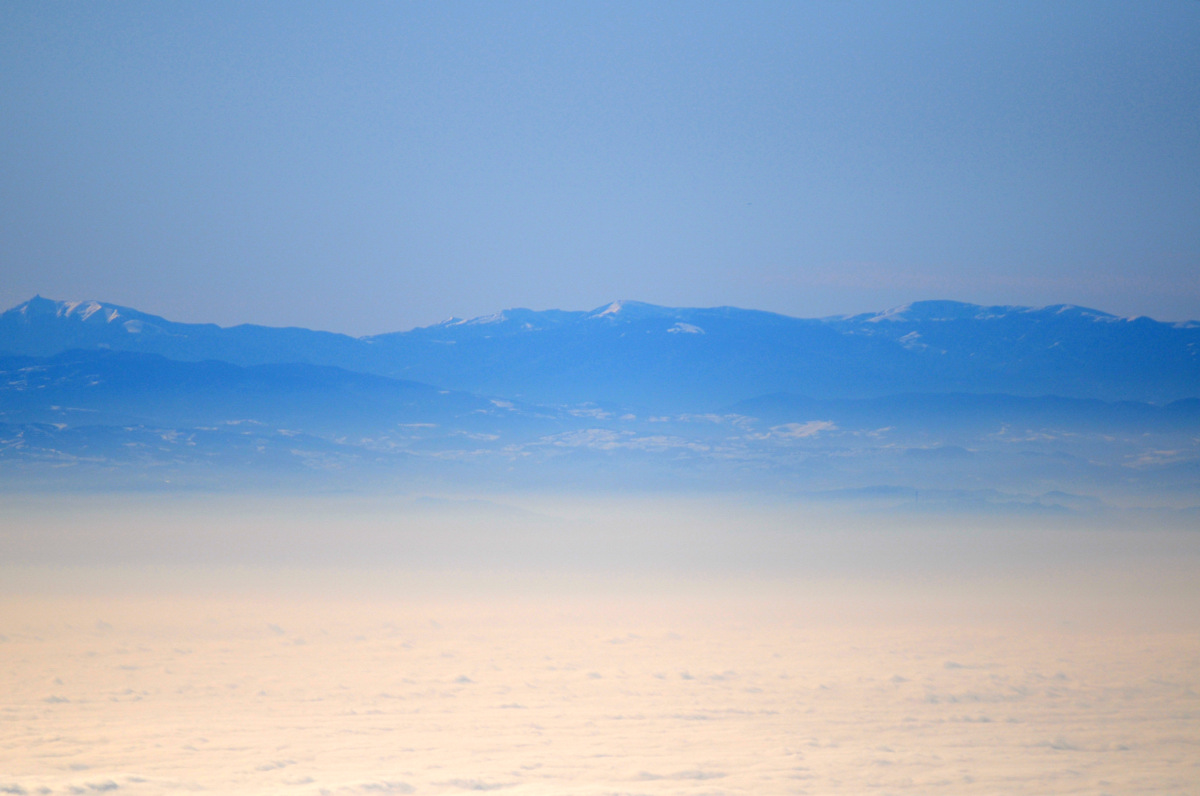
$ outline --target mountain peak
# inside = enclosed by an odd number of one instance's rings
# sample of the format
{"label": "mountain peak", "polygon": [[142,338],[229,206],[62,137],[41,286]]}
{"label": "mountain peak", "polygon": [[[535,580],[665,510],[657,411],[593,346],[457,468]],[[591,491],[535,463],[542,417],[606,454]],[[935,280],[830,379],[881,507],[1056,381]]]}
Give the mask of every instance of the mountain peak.
{"label": "mountain peak", "polygon": [[27,316],[53,316],[58,314],[59,302],[39,296],[41,294],[37,294],[28,300],[11,308],[5,314],[12,313]]}
{"label": "mountain peak", "polygon": [[592,319],[602,318],[626,320],[659,317],[674,317],[682,310],[648,303],[623,299],[612,302],[587,314],[587,318]]}
{"label": "mountain peak", "polygon": [[602,310],[596,311],[592,314],[592,317],[602,317],[610,315],[614,315],[620,313],[623,307],[623,302],[619,300],[612,303]]}
{"label": "mountain peak", "polygon": [[1089,319],[1093,321],[1110,322],[1125,320],[1133,320],[1133,318],[1124,318],[1101,311],[1076,305],[1066,304],[1044,306],[1040,308],[1026,309],[1025,311],[1032,313],[1041,313],[1049,315],[1070,316]]}
{"label": "mountain peak", "polygon": [[922,300],[892,308],[863,319],[871,322],[894,321],[941,321],[983,319],[1000,316],[1030,309],[1025,307],[1008,305],[987,306],[950,300]]}
{"label": "mountain peak", "polygon": [[981,305],[949,300],[925,300],[897,306],[880,312],[836,317],[826,320],[868,323],[901,322],[936,322],[974,320],[987,321],[1019,314],[1038,316],[1069,316],[1096,321],[1114,321],[1123,319],[1108,313],[1075,305],[1063,304],[1035,307],[1019,305]]}
{"label": "mountain peak", "polygon": [[591,311],[507,309],[493,315],[360,339],[299,329],[174,323],[130,309],[94,301],[56,302],[37,296],[0,316],[0,354],[45,357],[73,349],[138,351],[180,360],[221,360],[240,365],[307,362],[420,381],[448,388],[554,403],[606,400],[630,403],[720,406],[750,395],[789,391],[813,396],[860,397],[895,392],[1000,392],[1127,400],[1165,401],[1200,395],[1200,342],[1194,326],[1163,324],[1147,319],[1134,322],[1071,305],[1043,307],[986,306],[950,301],[920,301],[875,314],[809,320],[738,308],[674,308],[627,300],[615,301]]}
{"label": "mountain peak", "polygon": [[73,318],[80,321],[111,323],[131,312],[125,308],[92,300],[76,301],[58,301],[35,295],[34,297],[16,306],[4,314],[12,313],[27,318]]}

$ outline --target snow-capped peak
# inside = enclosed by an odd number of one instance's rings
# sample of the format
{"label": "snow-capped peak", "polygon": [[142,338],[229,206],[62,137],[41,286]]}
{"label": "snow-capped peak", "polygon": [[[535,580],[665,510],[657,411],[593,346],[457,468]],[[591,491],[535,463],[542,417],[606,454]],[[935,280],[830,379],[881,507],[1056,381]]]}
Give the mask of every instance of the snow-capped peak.
{"label": "snow-capped peak", "polygon": [[22,316],[53,316],[59,318],[72,318],[80,321],[96,323],[111,323],[122,317],[121,308],[93,300],[79,301],[57,301],[36,296],[11,310]]}
{"label": "snow-capped peak", "polygon": [[63,317],[77,316],[81,321],[87,321],[94,315],[101,312],[101,318],[110,323],[120,317],[120,312],[114,307],[105,308],[100,302],[94,301],[60,302],[56,315]]}
{"label": "snow-capped peak", "polygon": [[885,310],[866,319],[867,322],[874,323],[885,321],[899,321],[906,320],[905,313],[911,310],[911,304],[906,304]]}
{"label": "snow-capped peak", "polygon": [[601,311],[594,314],[592,317],[601,317],[615,315],[619,313],[623,307],[623,302],[618,300],[611,303],[608,307]]}
{"label": "snow-capped peak", "polygon": [[488,315],[465,319],[456,317],[452,317],[437,325],[443,327],[458,326],[483,325],[501,323],[508,320],[505,310],[500,312],[494,313]]}
{"label": "snow-capped peak", "polygon": [[601,309],[596,310],[585,316],[589,319],[605,318],[611,321],[619,318],[623,320],[640,320],[650,318],[674,318],[680,313],[679,309],[660,306],[642,302],[627,300],[617,300]]}
{"label": "snow-capped peak", "polygon": [[463,322],[464,324],[475,325],[485,325],[501,323],[509,319],[505,311],[499,312],[471,319]]}

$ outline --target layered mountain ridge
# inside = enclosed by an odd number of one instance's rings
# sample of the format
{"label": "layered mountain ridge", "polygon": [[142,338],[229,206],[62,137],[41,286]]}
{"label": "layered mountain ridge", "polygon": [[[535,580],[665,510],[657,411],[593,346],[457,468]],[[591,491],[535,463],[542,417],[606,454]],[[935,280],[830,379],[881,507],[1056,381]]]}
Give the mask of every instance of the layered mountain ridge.
{"label": "layered mountain ridge", "polygon": [[441,388],[499,395],[535,403],[613,402],[669,410],[712,410],[761,395],[787,393],[827,399],[876,397],[900,393],[998,393],[1157,402],[1200,396],[1200,323],[1163,323],[1147,318],[1123,318],[1067,304],[1040,308],[975,305],[944,301],[919,302],[879,313],[806,319],[738,308],[670,308],[629,301],[616,302],[591,312],[513,309],[478,318],[359,338],[298,328],[177,323],[131,309],[99,302],[57,302],[37,297],[0,314],[0,354],[46,357],[74,349],[150,353],[181,361],[220,360],[243,366],[279,363],[305,363],[427,383]]}
{"label": "layered mountain ridge", "polygon": [[275,484],[308,490],[617,489],[734,489],[847,496],[856,501],[912,501],[916,493],[974,507],[1006,506],[1019,511],[1074,511],[1108,502],[1187,508],[1200,502],[1200,326],[1115,316],[1081,307],[988,307],[952,302],[919,302],[879,313],[808,319],[734,308],[671,308],[622,300],[587,312],[521,309],[363,338],[295,328],[182,324],[113,304],[34,299],[0,314],[0,474],[5,489],[168,488],[242,489]]}

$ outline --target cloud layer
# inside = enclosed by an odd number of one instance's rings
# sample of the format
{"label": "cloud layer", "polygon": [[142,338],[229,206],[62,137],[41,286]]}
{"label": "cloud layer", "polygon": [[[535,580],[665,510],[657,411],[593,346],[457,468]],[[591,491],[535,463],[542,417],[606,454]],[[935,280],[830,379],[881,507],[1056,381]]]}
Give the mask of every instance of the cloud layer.
{"label": "cloud layer", "polygon": [[[874,595],[829,587],[787,597],[694,581],[668,596],[644,585],[583,597],[579,588],[541,596],[421,594],[404,599],[344,599],[332,594],[220,593],[202,597],[9,597],[0,603],[4,686],[0,730],[0,793],[147,794],[199,789],[230,794],[453,794],[492,790],[516,794],[686,794],[883,793],[911,789],[924,793],[1182,792],[1196,781],[1195,745],[1187,729],[1200,713],[1200,648],[1194,628],[1154,631],[1106,621],[1063,625],[1052,602],[1042,618],[1006,614],[967,624],[921,608],[902,588]],[[964,589],[958,596],[979,605],[979,595]]]}

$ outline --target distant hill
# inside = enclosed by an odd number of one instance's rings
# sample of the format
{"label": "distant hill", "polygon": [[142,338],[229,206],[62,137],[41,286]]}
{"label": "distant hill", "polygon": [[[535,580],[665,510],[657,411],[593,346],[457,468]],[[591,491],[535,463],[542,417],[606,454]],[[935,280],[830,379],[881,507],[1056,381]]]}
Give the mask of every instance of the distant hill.
{"label": "distant hill", "polygon": [[32,489],[193,488],[224,490],[278,486],[356,491],[504,489],[745,489],[910,500],[919,489],[929,506],[930,490],[1020,506],[1087,506],[1091,500],[1190,506],[1200,500],[1200,398],[1157,404],[1066,397],[965,393],[908,393],[862,398],[819,398],[778,392],[728,404],[713,412],[646,410],[610,403],[539,405],[303,362],[239,365],[215,360],[183,361],[141,352],[75,349],[45,357],[0,356],[0,493]]}
{"label": "distant hill", "polygon": [[986,393],[1162,403],[1200,396],[1200,323],[1171,324],[1144,318],[1124,318],[1070,305],[1037,308],[976,305],[942,301],[920,302],[875,314],[808,319],[734,308],[684,309],[621,301],[590,312],[507,310],[495,315],[363,338],[296,328],[180,324],[127,308],[96,302],[58,302],[38,297],[0,314],[0,354],[46,357],[74,349],[149,353],[180,361],[217,360],[240,366],[301,363],[424,383],[441,388],[504,397],[537,404],[607,403],[657,411],[712,411],[741,401],[782,393],[829,400],[870,398],[905,393]]}
{"label": "distant hill", "polygon": [[[163,427],[206,427],[245,423],[331,434],[383,429],[400,424],[438,425],[471,430],[487,426],[489,417],[500,412],[497,402],[475,395],[326,366],[292,363],[240,366],[218,361],[180,362],[159,355],[129,352],[73,350],[49,357],[0,357],[0,422],[66,424],[71,426],[148,424]],[[513,403],[501,401],[506,417],[523,413]]]}

